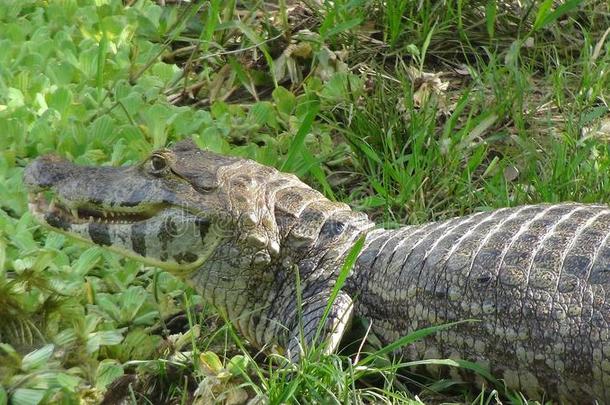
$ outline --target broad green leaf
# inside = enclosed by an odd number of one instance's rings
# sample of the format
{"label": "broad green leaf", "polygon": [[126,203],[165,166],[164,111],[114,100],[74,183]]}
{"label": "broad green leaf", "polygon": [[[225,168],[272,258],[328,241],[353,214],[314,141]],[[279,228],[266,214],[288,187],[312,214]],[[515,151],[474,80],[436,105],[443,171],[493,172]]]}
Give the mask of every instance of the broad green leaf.
{"label": "broad green leaf", "polygon": [[127,329],[123,328],[124,329],[118,330],[102,331],[91,333],[88,338],[87,343],[87,352],[90,354],[96,352],[101,346],[108,345],[115,345],[120,343],[123,339],[123,332]]}
{"label": "broad green leaf", "polygon": [[65,329],[61,331],[56,335],[55,335],[53,340],[56,345],[61,346],[67,346],[73,343],[77,340],[76,331],[72,328],[68,328],[70,329]]}
{"label": "broad green leaf", "polygon": [[16,88],[8,88],[7,93],[7,99],[8,101],[7,106],[10,108],[15,109],[24,105],[25,105],[25,101],[23,93],[18,89]]}
{"label": "broad green leaf", "polygon": [[133,286],[128,288],[128,290],[120,294],[120,306],[121,320],[125,322],[131,322],[136,316],[141,307],[146,303],[147,295],[143,288],[139,286]]}
{"label": "broad green leaf", "polygon": [[22,362],[22,369],[29,371],[32,371],[40,367],[45,364],[49,360],[53,353],[54,349],[54,344],[48,344],[39,349],[29,353],[23,357]]}
{"label": "broad green leaf", "polygon": [[121,344],[116,347],[118,355],[117,358],[122,361],[137,360],[142,360],[151,358],[154,354],[159,344],[161,337],[157,335],[152,335],[140,327],[129,332]]}
{"label": "broad green leaf", "polygon": [[105,315],[110,317],[119,323],[122,319],[122,315],[121,306],[115,302],[116,298],[109,294],[105,293],[97,294],[95,304]]}
{"label": "broad green leaf", "polygon": [[211,351],[207,351],[200,354],[199,359],[204,372],[208,375],[216,375],[223,370],[223,366],[217,354]]}
{"label": "broad green leaf", "polygon": [[22,388],[17,388],[11,396],[10,400],[12,405],[38,405],[43,398],[45,394],[45,390],[34,389]]}
{"label": "broad green leaf", "polygon": [[81,379],[75,376],[64,373],[59,373],[56,377],[57,384],[71,392],[75,391],[81,381]]}
{"label": "broad green leaf", "polygon": [[271,103],[266,101],[256,103],[251,107],[250,114],[253,119],[257,124],[262,125],[269,125],[273,126],[275,122],[275,111]]}
{"label": "broad green leaf", "polygon": [[77,261],[73,265],[73,272],[80,277],[85,276],[92,268],[96,266],[100,259],[101,255],[101,249],[97,247],[91,247],[83,252],[79,257]]}
{"label": "broad green leaf", "polygon": [[164,63],[163,62],[159,62],[152,65],[151,69],[151,73],[153,74],[165,83],[169,84],[178,77],[181,73],[180,69],[176,65]]}
{"label": "broad green leaf", "polygon": [[333,74],[320,93],[320,96],[324,101],[332,103],[344,102],[346,99],[349,100],[357,99],[362,92],[363,86],[363,82],[361,78],[353,74],[345,72],[338,72]]}
{"label": "broad green leaf", "polygon": [[227,366],[227,370],[233,375],[240,375],[244,373],[247,369],[249,362],[248,356],[240,355],[234,355],[229,361]]}
{"label": "broad green leaf", "polygon": [[282,113],[287,115],[291,115],[296,105],[296,99],[295,95],[284,87],[279,86],[272,92],[272,96],[278,110]]}
{"label": "broad green leaf", "polygon": [[81,71],[85,76],[89,78],[93,78],[96,74],[98,69],[97,63],[98,55],[97,46],[91,46],[90,48],[83,51],[79,54],[79,67]]}
{"label": "broad green leaf", "polygon": [[49,233],[46,238],[45,243],[45,248],[52,250],[58,250],[64,245],[66,237],[64,235],[57,233]]}
{"label": "broad green leaf", "polygon": [[107,115],[103,115],[95,120],[89,129],[89,135],[91,140],[98,141],[104,143],[108,142],[109,140],[114,131],[114,122],[112,118]]}
{"label": "broad green leaf", "polygon": [[72,101],[72,95],[70,91],[64,87],[60,87],[54,92],[47,95],[47,99],[48,107],[56,110],[63,116],[66,112],[70,105]]}
{"label": "broad green leaf", "polygon": [[124,375],[124,371],[122,365],[115,360],[111,359],[105,359],[100,362],[97,369],[95,379],[95,386],[99,389],[104,389],[110,384],[118,378]]}

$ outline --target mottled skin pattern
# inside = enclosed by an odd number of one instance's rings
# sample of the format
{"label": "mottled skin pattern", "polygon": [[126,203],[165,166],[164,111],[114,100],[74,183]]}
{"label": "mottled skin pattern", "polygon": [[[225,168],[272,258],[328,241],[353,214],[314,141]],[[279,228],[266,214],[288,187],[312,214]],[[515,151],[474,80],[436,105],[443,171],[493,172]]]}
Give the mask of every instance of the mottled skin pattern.
{"label": "mottled skin pattern", "polygon": [[[395,230],[376,229],[364,214],[352,212],[346,204],[331,202],[294,177],[247,160],[222,156],[199,150],[192,142],[184,142],[157,152],[139,165],[121,168],[76,166],[52,155],[39,158],[27,167],[24,179],[30,190],[30,208],[39,221],[57,231],[94,243],[167,270],[186,279],[236,327],[255,346],[283,351],[295,361],[313,339],[344,259],[358,237],[366,235],[365,247],[333,306],[323,332],[330,352],[335,349],[353,314],[370,319],[374,330],[387,344],[421,327],[468,319],[478,319],[444,330],[402,350],[405,358],[459,358],[479,362],[509,386],[533,398],[548,397],[568,402],[610,402],[610,304],[606,299],[610,286],[610,208],[603,206],[576,204],[539,205],[505,209]],[[41,196],[45,192],[52,191],[57,202],[51,204]],[[297,278],[302,291],[298,300]]]}

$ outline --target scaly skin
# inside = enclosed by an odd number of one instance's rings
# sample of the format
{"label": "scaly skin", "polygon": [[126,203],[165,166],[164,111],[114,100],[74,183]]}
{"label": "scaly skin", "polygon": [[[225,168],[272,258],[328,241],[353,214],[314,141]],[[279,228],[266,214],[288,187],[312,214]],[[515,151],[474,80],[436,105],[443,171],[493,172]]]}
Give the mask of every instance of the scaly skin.
{"label": "scaly skin", "polygon": [[[358,236],[366,235],[365,246],[333,306],[323,332],[329,351],[335,350],[353,315],[369,318],[375,333],[388,343],[417,329],[458,320],[479,319],[444,330],[402,350],[407,359],[450,357],[480,362],[511,388],[521,390],[532,398],[548,397],[569,402],[610,402],[610,304],[606,303],[606,290],[610,290],[610,209],[604,206],[573,204],[541,205],[504,209],[394,231],[372,230],[373,225],[364,214],[352,212],[346,204],[331,202],[294,177],[247,160],[221,156],[197,149],[191,141],[156,152],[140,165],[118,168],[79,167],[52,155],[39,158],[27,167],[24,180],[31,192],[30,209],[41,223],[53,229],[162,268],[186,279],[256,347],[280,349],[295,361],[312,342],[345,258]],[[53,206],[41,196],[43,191],[53,191],[58,202]]]}
{"label": "scaly skin", "polygon": [[388,343],[409,332],[423,327],[467,319],[477,319],[481,322],[461,324],[431,336],[420,343],[404,348],[406,358],[459,358],[479,362],[510,387],[519,389],[530,398],[541,398],[545,389],[547,396],[572,403],[590,402],[595,398],[605,403],[610,401],[610,304],[608,297],[610,282],[610,210],[607,206],[567,204],[538,205],[496,210],[424,225],[406,227],[396,231],[374,231],[370,233],[346,291],[358,297],[355,313],[373,320],[373,330]]}

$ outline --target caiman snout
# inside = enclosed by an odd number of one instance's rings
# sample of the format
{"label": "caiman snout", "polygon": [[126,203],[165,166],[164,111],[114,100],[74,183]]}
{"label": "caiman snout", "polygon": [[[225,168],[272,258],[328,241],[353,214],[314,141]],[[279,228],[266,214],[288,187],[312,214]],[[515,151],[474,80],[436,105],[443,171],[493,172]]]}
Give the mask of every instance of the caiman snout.
{"label": "caiman snout", "polygon": [[[169,167],[157,171],[149,158],[138,165],[120,167],[106,166],[97,167],[76,165],[56,155],[45,155],[31,162],[24,171],[24,182],[28,189],[28,207],[33,216],[43,225],[86,242],[104,246],[123,255],[175,272],[187,272],[199,267],[214,249],[219,239],[209,232],[209,218],[196,215],[189,210],[188,201],[179,197],[186,196],[191,188],[184,180],[174,175]],[[155,161],[157,167],[161,162]]]}
{"label": "caiman snout", "polygon": [[57,155],[50,154],[39,157],[30,163],[26,168],[24,174],[24,181],[29,190],[34,192],[50,188],[68,177],[72,171],[71,168],[73,164]]}

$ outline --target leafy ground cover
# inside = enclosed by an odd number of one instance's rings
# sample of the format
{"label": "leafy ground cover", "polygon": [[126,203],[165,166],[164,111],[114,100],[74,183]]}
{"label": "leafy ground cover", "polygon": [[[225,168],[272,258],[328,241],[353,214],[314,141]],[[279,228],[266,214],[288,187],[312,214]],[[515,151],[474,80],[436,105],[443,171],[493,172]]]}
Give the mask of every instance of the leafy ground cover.
{"label": "leafy ground cover", "polygon": [[[443,377],[428,379],[396,376],[397,365],[381,358],[364,366],[337,355],[308,359],[296,368],[283,369],[252,351],[209,309],[186,311],[187,316],[164,322],[170,315],[202,303],[201,298],[172,276],[40,229],[27,212],[26,196],[21,178],[23,168],[32,157],[53,151],[82,164],[115,165],[134,163],[154,149],[188,136],[212,151],[249,157],[298,175],[333,199],[345,201],[388,226],[424,222],[498,207],[545,201],[608,202],[610,174],[608,95],[610,90],[609,11],[607,1],[476,1],[342,0],[331,2],[170,2],[98,0],[3,0],[0,11],[0,404],[75,403],[115,403],[121,398],[140,403],[315,403],[496,402],[501,385],[479,393]],[[517,394],[505,393],[516,402],[527,400]]]}

